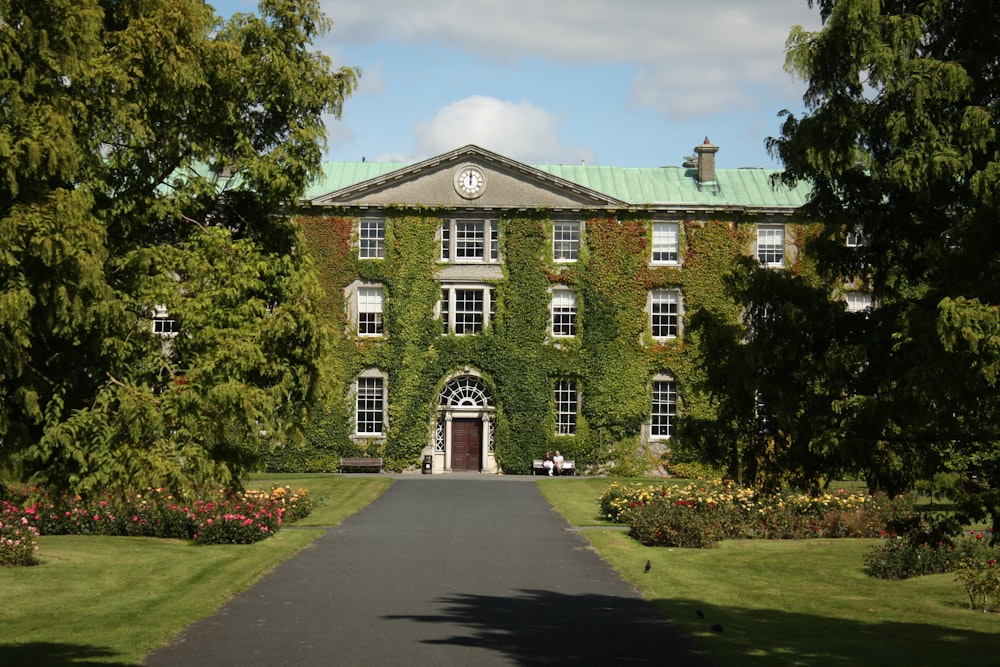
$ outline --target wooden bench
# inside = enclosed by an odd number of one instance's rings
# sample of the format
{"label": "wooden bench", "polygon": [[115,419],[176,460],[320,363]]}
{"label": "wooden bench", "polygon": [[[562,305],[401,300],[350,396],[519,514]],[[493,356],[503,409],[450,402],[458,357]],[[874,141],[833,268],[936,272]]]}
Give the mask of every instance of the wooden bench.
{"label": "wooden bench", "polygon": [[[562,467],[562,471],[559,475],[575,475],[575,460],[564,460]],[[543,459],[534,459],[532,467],[532,474],[535,475],[539,474],[543,475],[547,475],[547,472],[543,464]],[[556,471],[553,471],[553,475],[556,475]]]}
{"label": "wooden bench", "polygon": [[340,460],[340,472],[343,473],[346,469],[375,468],[381,473],[383,462],[382,458],[364,457],[342,457]]}

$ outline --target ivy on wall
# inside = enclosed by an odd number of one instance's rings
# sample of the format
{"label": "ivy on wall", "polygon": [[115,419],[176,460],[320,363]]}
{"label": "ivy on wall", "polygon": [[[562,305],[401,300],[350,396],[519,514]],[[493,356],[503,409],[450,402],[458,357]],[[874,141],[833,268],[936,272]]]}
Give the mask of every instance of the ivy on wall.
{"label": "ivy on wall", "polygon": [[[485,331],[476,336],[443,336],[433,311],[440,295],[437,234],[443,211],[403,208],[386,211],[386,257],[381,260],[359,260],[351,247],[357,219],[351,215],[300,217],[328,299],[326,311],[334,354],[328,369],[337,379],[343,400],[319,409],[305,451],[281,451],[271,460],[271,469],[334,470],[341,455],[366,454],[383,456],[390,470],[418,466],[434,431],[438,396],[446,380],[467,368],[478,370],[494,399],[494,454],[505,473],[527,473],[544,451],[558,449],[583,470],[614,467],[616,474],[641,474],[660,461],[649,457],[639,435],[651,412],[650,382],[656,374],[671,375],[677,383],[681,411],[711,415],[711,398],[698,394],[700,342],[688,334],[662,343],[652,340],[646,303],[651,288],[680,289],[687,318],[697,308],[710,308],[735,322],[739,313],[725,289],[724,277],[751,242],[753,227],[730,220],[685,221],[680,228],[682,267],[649,267],[651,224],[647,216],[629,213],[585,221],[578,262],[557,264],[552,258],[552,219],[547,211],[522,212],[500,219],[503,279],[493,286],[497,312]],[[352,437],[354,407],[350,388],[356,377],[369,368],[384,372],[388,394],[386,438],[365,440]],[[350,334],[344,290],[358,279],[384,285],[384,338],[360,340]],[[554,339],[549,335],[550,287],[571,287],[577,298],[577,337]],[[581,398],[576,435],[556,436],[554,382],[559,379],[576,381]]]}

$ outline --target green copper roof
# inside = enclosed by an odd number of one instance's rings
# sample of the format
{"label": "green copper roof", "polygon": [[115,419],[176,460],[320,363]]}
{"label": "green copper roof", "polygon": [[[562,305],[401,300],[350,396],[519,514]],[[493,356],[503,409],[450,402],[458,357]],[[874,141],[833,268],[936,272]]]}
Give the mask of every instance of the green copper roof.
{"label": "green copper roof", "polygon": [[647,168],[627,168],[604,166],[558,166],[536,166],[537,169],[637,206],[648,205],[678,205],[689,204],[699,206],[763,208],[798,208],[804,204],[809,191],[808,187],[802,184],[793,189],[771,183],[776,171],[759,169],[716,169],[716,182],[699,186],[696,179],[696,170],[673,167]]}
{"label": "green copper roof", "polygon": [[[771,183],[776,171],[760,169],[716,169],[716,182],[699,185],[696,179],[696,170],[676,167],[639,168],[581,165],[540,165],[532,168],[636,206],[658,206],[768,209],[801,207],[806,201],[810,189],[804,183],[792,188]],[[371,180],[412,165],[403,163],[355,162],[330,162],[323,165],[322,176],[311,185],[305,194],[305,199],[311,199]]]}
{"label": "green copper roof", "polygon": [[311,199],[367,181],[408,166],[408,163],[370,162],[327,162],[322,165],[322,175],[308,187],[304,195],[304,199]]}

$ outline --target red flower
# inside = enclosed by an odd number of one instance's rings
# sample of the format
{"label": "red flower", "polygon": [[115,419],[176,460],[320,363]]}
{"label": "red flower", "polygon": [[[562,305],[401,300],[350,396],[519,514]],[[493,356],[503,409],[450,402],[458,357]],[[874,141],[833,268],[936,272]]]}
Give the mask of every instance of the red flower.
{"label": "red flower", "polygon": [[980,540],[982,540],[982,535],[981,533],[977,533],[976,536],[975,535],[977,541]]}
{"label": "red flower", "polygon": [[988,563],[990,567],[994,567],[996,563],[996,560],[994,559],[990,559]]}

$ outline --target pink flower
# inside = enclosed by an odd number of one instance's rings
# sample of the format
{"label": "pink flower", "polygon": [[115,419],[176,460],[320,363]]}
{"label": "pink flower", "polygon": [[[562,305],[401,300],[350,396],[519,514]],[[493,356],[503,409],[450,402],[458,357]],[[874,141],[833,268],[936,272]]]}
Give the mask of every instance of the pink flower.
{"label": "pink flower", "polygon": [[93,519],[95,521],[99,521],[100,519],[99,515],[94,514]]}

